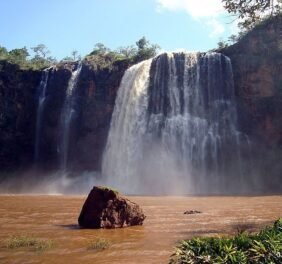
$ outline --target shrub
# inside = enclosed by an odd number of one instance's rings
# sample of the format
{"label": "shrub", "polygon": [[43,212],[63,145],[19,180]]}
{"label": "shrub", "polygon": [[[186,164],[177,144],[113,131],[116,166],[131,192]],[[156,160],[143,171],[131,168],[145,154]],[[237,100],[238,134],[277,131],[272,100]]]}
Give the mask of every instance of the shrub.
{"label": "shrub", "polygon": [[210,238],[194,238],[190,240],[184,240],[177,247],[175,252],[172,256],[170,262],[172,264],[178,264],[207,263],[205,264],[214,263],[221,263],[232,264],[238,263],[242,264],[269,263],[282,263],[282,218],[275,222],[273,226],[265,228],[256,234],[251,234],[244,232],[240,233],[234,237]]}

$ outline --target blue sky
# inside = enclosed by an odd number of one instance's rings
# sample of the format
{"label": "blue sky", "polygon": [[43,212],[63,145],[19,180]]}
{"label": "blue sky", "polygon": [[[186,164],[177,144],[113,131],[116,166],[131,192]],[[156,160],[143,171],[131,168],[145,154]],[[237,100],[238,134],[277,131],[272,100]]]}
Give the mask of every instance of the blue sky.
{"label": "blue sky", "polygon": [[236,25],[230,23],[233,19],[224,11],[220,0],[90,0],[0,0],[0,8],[1,12],[0,21],[0,45],[9,49],[18,48],[25,46],[29,48],[41,43],[45,44],[56,58],[60,59],[71,54],[71,51],[76,50],[83,56],[90,52],[96,43],[100,42],[113,49],[133,44],[144,35],[151,43],[159,44],[163,50],[171,51],[181,49],[192,51],[204,51],[215,47],[219,39],[225,39],[236,31]]}

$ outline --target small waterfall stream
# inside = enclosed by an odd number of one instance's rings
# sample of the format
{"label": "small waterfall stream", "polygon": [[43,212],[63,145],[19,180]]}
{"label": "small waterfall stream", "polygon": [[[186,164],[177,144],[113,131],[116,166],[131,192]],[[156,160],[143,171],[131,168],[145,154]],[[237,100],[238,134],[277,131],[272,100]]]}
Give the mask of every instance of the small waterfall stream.
{"label": "small waterfall stream", "polygon": [[39,93],[38,102],[36,119],[36,123],[35,142],[34,159],[36,163],[40,158],[40,152],[41,140],[42,136],[43,114],[45,107],[46,96],[48,80],[49,79],[50,69],[48,68],[42,72],[41,80],[38,89],[38,95]]}
{"label": "small waterfall stream", "polygon": [[61,115],[60,124],[61,130],[61,134],[58,149],[59,149],[60,165],[60,170],[66,171],[67,169],[69,154],[69,149],[72,127],[74,125],[74,121],[77,117],[76,103],[75,96],[75,91],[78,81],[79,77],[82,67],[81,61],[77,66],[77,68],[73,71],[70,79],[68,85],[66,92],[66,96]]}
{"label": "small waterfall stream", "polygon": [[240,188],[242,177],[240,145],[243,137],[237,129],[237,120],[232,69],[229,58],[217,53],[164,53],[153,59],[135,65],[126,71],[119,88],[107,143],[103,159],[102,171],[109,184],[127,193],[216,193],[227,190],[232,184],[232,189]]}

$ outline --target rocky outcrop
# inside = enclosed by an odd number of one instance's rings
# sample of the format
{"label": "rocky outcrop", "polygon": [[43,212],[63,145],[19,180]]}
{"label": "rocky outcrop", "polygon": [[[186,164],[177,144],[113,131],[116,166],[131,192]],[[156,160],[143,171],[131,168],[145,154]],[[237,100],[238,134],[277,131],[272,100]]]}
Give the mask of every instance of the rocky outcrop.
{"label": "rocky outcrop", "polygon": [[88,228],[117,228],[130,226],[137,225],[142,225],[145,217],[141,208],[136,203],[132,202],[115,191],[106,187],[94,187],[91,191],[86,200],[84,204],[79,217],[78,222],[81,227]]}

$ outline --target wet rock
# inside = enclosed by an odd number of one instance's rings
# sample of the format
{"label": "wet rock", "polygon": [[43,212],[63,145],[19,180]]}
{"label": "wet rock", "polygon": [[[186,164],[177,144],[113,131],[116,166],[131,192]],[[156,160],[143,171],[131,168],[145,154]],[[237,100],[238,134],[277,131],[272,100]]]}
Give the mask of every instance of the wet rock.
{"label": "wet rock", "polygon": [[94,186],[87,198],[84,204],[79,217],[78,222],[81,227],[88,228],[117,228],[136,225],[142,225],[145,218],[145,216],[140,206],[124,197],[116,191],[105,187],[100,187]]}
{"label": "wet rock", "polygon": [[187,210],[189,211],[185,211],[184,214],[198,214],[203,212],[196,210]]}

